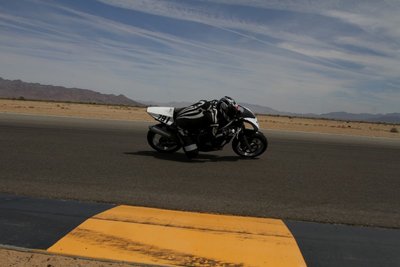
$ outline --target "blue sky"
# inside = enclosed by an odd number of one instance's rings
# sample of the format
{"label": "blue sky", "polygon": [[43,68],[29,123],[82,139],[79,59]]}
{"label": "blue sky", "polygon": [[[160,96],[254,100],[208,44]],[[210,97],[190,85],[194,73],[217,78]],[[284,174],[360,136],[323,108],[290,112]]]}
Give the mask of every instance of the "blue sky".
{"label": "blue sky", "polygon": [[400,0],[333,0],[329,1],[305,0],[185,0],[178,1],[158,0],[0,0],[0,76],[4,78],[91,89],[106,93],[123,94],[135,100],[160,101],[196,101],[200,99],[212,99],[227,95],[234,97],[237,101],[265,105],[282,111],[323,113],[337,111],[381,113],[400,112]]}

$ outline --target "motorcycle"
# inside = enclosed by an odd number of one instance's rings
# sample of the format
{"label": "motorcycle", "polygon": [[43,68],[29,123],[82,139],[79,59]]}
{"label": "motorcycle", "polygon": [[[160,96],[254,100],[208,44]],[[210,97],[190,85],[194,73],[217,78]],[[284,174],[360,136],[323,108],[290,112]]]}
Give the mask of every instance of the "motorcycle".
{"label": "motorcycle", "polygon": [[[210,131],[205,129],[199,129],[189,133],[191,137],[195,142],[200,152],[205,152],[221,150],[226,145],[231,142],[233,151],[242,158],[254,158],[259,156],[266,151],[268,144],[267,138],[259,130],[260,128],[255,114],[249,109],[243,106],[238,105],[239,114],[236,118],[217,130],[215,134],[210,133]],[[178,132],[178,129],[174,122],[174,120],[181,109],[172,107],[147,107],[147,113],[160,123],[156,125],[150,126],[147,136],[147,140],[150,146],[157,151],[163,153],[173,153],[179,150],[182,146],[183,142]]]}

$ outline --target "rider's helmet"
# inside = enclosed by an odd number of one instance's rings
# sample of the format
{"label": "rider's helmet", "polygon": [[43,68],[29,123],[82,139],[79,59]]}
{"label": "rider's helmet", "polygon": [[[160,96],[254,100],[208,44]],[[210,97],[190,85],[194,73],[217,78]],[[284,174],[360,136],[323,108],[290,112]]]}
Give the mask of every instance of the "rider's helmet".
{"label": "rider's helmet", "polygon": [[230,121],[234,119],[239,113],[238,106],[234,99],[228,96],[225,96],[218,101],[217,106],[218,111],[220,112],[227,121]]}

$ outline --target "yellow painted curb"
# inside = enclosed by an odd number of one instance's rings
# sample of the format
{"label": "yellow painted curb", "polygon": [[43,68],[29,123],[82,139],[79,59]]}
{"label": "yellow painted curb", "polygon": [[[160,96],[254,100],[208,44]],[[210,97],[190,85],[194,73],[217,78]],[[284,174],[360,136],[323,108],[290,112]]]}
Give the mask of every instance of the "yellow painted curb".
{"label": "yellow painted curb", "polygon": [[272,266],[276,267],[285,266],[307,266],[294,238],[282,220],[184,212],[129,206],[117,206],[87,220],[47,250],[51,252],[88,257],[174,266]]}

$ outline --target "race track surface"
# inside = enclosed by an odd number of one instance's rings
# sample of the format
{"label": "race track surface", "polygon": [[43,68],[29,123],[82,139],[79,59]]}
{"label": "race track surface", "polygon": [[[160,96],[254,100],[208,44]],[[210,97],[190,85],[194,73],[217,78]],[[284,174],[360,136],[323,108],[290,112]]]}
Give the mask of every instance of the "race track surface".
{"label": "race track surface", "polygon": [[13,115],[0,114],[0,192],[50,198],[88,200],[109,203],[119,203],[161,208],[298,220],[400,228],[400,220],[400,142],[396,140],[271,131],[265,131],[270,143],[267,153],[255,160],[243,160],[237,157],[228,146],[222,152],[203,153],[196,161],[188,161],[182,152],[166,155],[155,152],[145,143],[148,123]]}
{"label": "race track surface", "polygon": [[126,261],[144,267],[146,262],[152,266],[272,266],[276,267],[299,266],[353,267],[400,266],[400,230],[391,229],[315,223],[273,219],[174,211],[170,210],[67,200],[55,200],[16,196],[7,194],[0,194],[0,246],[27,249],[44,252],[103,260]]}

